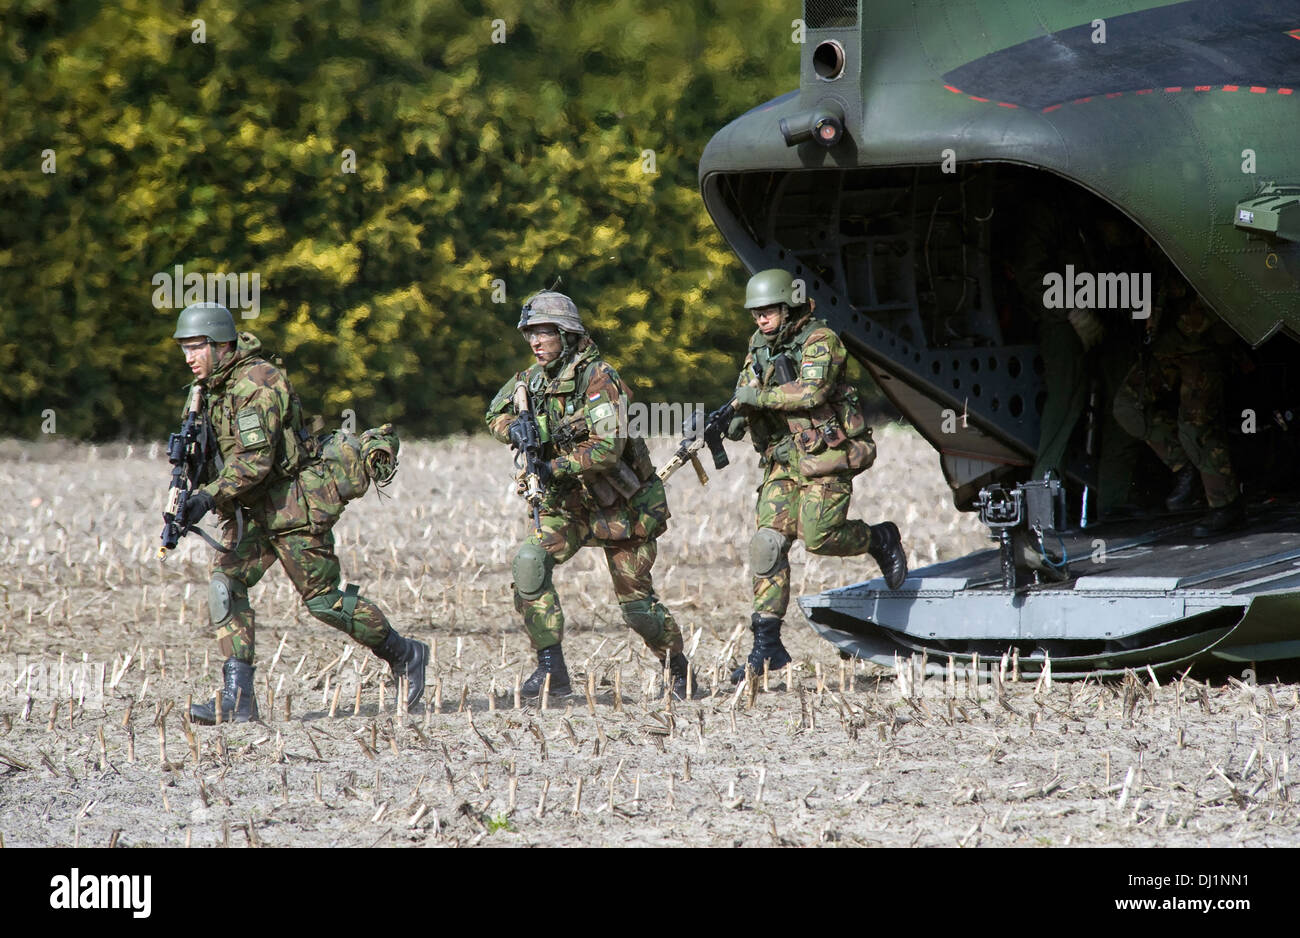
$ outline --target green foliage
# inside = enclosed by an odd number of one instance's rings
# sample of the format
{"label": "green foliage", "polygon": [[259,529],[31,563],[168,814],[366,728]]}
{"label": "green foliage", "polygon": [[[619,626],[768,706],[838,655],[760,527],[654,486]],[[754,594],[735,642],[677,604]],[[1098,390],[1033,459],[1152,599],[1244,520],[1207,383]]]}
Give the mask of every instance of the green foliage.
{"label": "green foliage", "polygon": [[[392,420],[406,433],[428,436],[478,428],[491,395],[529,356],[514,327],[522,300],[561,275],[602,349],[644,400],[718,401],[731,384],[752,324],[740,308],[745,273],[712,225],[697,192],[697,160],[710,136],[735,116],[797,84],[798,48],[790,40],[793,0],[546,2],[519,0],[325,0],[313,4],[248,0],[220,4],[28,0],[0,8],[0,122],[6,137],[0,164],[0,435],[35,436],[46,408],[56,411],[59,433],[82,437],[161,437],[172,426],[189,374],[169,337],[177,311],[152,307],[153,276],[181,264],[187,272],[257,272],[261,278],[261,315],[237,322],[282,354],[307,407],[334,421],[349,407],[364,426]],[[492,303],[494,280],[504,281],[508,303]],[[57,172],[42,173],[44,151],[54,150]],[[505,20],[505,43],[492,42],[495,19]],[[346,149],[355,153],[355,173],[343,172]],[[204,18],[205,42],[194,42],[197,17]],[[656,173],[642,172],[652,150]]]}
{"label": "green foliage", "polygon": [[487,819],[487,830],[488,834],[493,834],[499,831],[513,832],[516,830],[509,818],[503,811]]}

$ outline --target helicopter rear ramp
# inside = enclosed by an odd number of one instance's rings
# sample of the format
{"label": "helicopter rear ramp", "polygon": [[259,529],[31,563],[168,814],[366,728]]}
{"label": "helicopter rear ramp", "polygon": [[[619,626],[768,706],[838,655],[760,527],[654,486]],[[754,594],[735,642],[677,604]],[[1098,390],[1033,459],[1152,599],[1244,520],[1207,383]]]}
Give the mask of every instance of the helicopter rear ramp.
{"label": "helicopter rear ramp", "polygon": [[881,578],[800,598],[799,604],[815,631],[847,654],[893,667],[896,656],[927,655],[931,671],[945,668],[950,655],[959,670],[1017,649],[1022,673],[1034,677],[1050,657],[1052,676],[1067,678],[1120,673],[1129,668],[1175,669],[1209,656],[1234,662],[1300,658],[1300,506],[1273,503],[1252,508],[1249,526],[1238,534],[1203,540],[1191,536],[1196,517],[1095,526],[1063,534],[1071,578],[1011,590],[1004,587],[996,548],[913,571],[898,591],[889,591]]}

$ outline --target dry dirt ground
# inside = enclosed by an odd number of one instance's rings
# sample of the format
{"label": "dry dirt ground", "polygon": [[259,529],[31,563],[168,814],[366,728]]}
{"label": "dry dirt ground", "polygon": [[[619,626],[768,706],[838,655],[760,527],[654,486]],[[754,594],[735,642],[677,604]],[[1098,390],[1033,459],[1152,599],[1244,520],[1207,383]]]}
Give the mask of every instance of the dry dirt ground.
{"label": "dry dirt ground", "polygon": [[[260,622],[257,680],[264,723],[189,728],[182,719],[188,699],[211,695],[221,664],[205,630],[208,547],[192,536],[163,564],[155,558],[167,465],[159,446],[0,443],[0,836],[5,846],[732,845],[1300,845],[1300,799],[1290,770],[1300,705],[1295,677],[1262,676],[1257,686],[1209,673],[1154,684],[1146,674],[1106,683],[1007,684],[1005,696],[932,678],[905,696],[893,675],[863,664],[847,665],[792,611],[785,638],[798,666],[751,693],[718,679],[748,646],[747,552],[757,472],[744,446],[732,446],[733,464],[702,490],[687,468],[669,484],[674,520],[660,547],[655,581],[686,631],[705,697],[666,704],[655,667],[620,620],[600,553],[586,550],[555,573],[569,621],[565,647],[578,695],[520,709],[513,688],[534,662],[509,598],[509,560],[526,527],[524,504],[512,493],[508,450],[482,437],[407,445],[390,499],[353,502],[336,530],[345,576],[382,604],[403,631],[437,644],[425,708],[397,713],[376,659],[302,611],[284,574],[273,570],[251,594]],[[900,522],[913,566],[958,555],[987,543],[974,518],[954,512],[932,450],[907,430],[883,428],[878,465],[856,483],[855,515]],[[875,574],[869,558],[819,559],[794,548],[795,589],[811,592]]]}

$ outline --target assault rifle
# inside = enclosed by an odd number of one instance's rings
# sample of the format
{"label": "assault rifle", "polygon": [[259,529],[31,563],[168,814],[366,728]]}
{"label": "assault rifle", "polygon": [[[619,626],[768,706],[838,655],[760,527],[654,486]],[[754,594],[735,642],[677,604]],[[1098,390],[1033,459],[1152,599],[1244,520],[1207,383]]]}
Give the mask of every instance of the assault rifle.
{"label": "assault rifle", "polygon": [[[180,432],[170,434],[168,442],[168,459],[173,468],[166,507],[163,513],[164,524],[161,536],[162,545],[157,555],[160,560],[165,560],[168,551],[175,548],[180,538],[191,530],[195,530],[214,548],[226,554],[236,548],[226,548],[202,530],[184,522],[187,503],[210,456],[212,439],[210,427],[202,416],[202,401],[203,387],[196,381],[190,394]],[[236,546],[242,540],[243,526],[242,510],[236,507],[237,531]]]}
{"label": "assault rifle", "polygon": [[701,484],[707,486],[709,478],[700,461],[698,451],[707,445],[712,456],[715,469],[721,470],[730,463],[722,441],[723,434],[735,414],[735,398],[709,414],[699,426],[700,410],[693,411],[685,427],[686,434],[673,456],[658,472],[659,480],[664,481],[689,461],[692,465]]}
{"label": "assault rifle", "polygon": [[[690,462],[701,484],[707,486],[709,478],[698,457],[699,450],[707,445],[712,456],[715,469],[720,471],[730,463],[721,438],[736,413],[737,402],[734,396],[726,404],[706,416],[702,428],[699,424],[699,411],[693,411],[690,419],[685,426],[685,436],[673,456],[657,473],[661,481],[665,481],[686,463]],[[794,380],[793,368],[786,356],[781,355],[773,362],[775,375],[778,385]],[[758,375],[751,369],[749,385],[756,387],[761,386]]]}
{"label": "assault rifle", "polygon": [[516,387],[513,399],[519,422],[523,430],[521,446],[517,446],[516,462],[523,460],[523,475],[521,493],[531,509],[536,532],[541,534],[540,505],[544,494],[541,480],[543,459],[541,433],[535,417],[529,405],[527,386],[521,382]]}

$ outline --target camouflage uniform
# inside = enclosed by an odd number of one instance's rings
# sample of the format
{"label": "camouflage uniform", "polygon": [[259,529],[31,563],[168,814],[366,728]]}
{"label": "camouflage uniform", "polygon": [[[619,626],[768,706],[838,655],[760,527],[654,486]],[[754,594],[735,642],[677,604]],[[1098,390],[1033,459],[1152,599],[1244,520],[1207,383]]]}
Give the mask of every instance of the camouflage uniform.
{"label": "camouflage uniform", "polygon": [[300,402],[281,370],[261,355],[261,343],[250,333],[237,333],[230,312],[219,304],[197,303],[181,311],[175,333],[188,360],[195,355],[195,373],[211,370],[198,383],[202,388],[202,422],[213,449],[197,480],[203,484],[188,494],[180,524],[190,528],[211,508],[222,519],[224,547],[214,562],[209,585],[209,617],[226,660],[223,666],[224,686],[210,702],[190,705],[190,719],[207,725],[225,718],[240,722],[258,718],[254,685],[255,618],[247,592],[278,559],[313,615],[359,641],[390,665],[394,677],[408,681],[406,704],[413,707],[423,692],[428,645],[399,635],[376,605],[359,596],[355,585],[340,591],[340,570],[331,530],[346,499],[363,493],[371,477],[382,483],[395,471],[396,441],[390,426],[365,433],[360,441],[335,434],[322,441],[321,460],[303,428]]}
{"label": "camouflage uniform", "polygon": [[391,630],[386,617],[374,603],[357,595],[355,587],[340,592],[340,567],[331,530],[312,527],[308,498],[322,493],[307,492],[297,471],[306,456],[292,428],[302,420],[295,412],[299,405],[284,374],[261,356],[261,343],[253,334],[241,332],[236,350],[206,378],[205,406],[224,465],[201,489],[212,496],[223,525],[223,542],[228,549],[236,542],[235,508],[242,505],[246,522],[242,539],[232,553],[218,554],[213,565],[213,578],[229,597],[228,613],[217,603],[211,603],[212,624],[224,656],[252,663],[255,644],[255,617],[246,593],[278,559],[312,615],[369,647],[379,648]]}
{"label": "camouflage uniform", "polygon": [[[830,326],[808,314],[770,339],[760,331],[754,332],[737,388],[760,382],[756,402],[744,419],[765,474],[757,490],[757,532],[750,549],[755,614],[783,618],[788,606],[790,589],[789,546],[799,537],[811,553],[832,556],[853,556],[873,549],[873,527],[861,520],[847,518],[853,477],[873,463],[876,451],[855,388],[845,382],[845,348]],[[793,382],[777,384],[774,359],[785,354],[795,370]],[[736,425],[729,435],[739,438],[743,425]]]}
{"label": "camouflage uniform", "polygon": [[602,547],[624,620],[660,658],[682,652],[682,634],[671,614],[655,595],[651,572],[657,553],[656,539],[666,528],[669,515],[663,483],[656,477],[645,441],[624,436],[619,415],[630,401],[630,392],[613,368],[601,360],[596,346],[583,334],[571,353],[545,365],[538,363],[509,380],[495,396],[486,415],[487,428],[498,441],[509,443],[509,425],[517,418],[512,398],[520,382],[529,388],[529,402],[547,439],[545,453],[555,474],[541,504],[541,535],[533,531],[519,548],[514,564],[513,598],[535,650],[558,645],[563,639],[564,617],[551,577],[553,567],[565,562],[584,546]]}
{"label": "camouflage uniform", "polygon": [[1166,273],[1162,317],[1173,318],[1172,324],[1158,322],[1148,361],[1136,364],[1128,374],[1114,404],[1114,416],[1131,435],[1146,441],[1170,470],[1179,474],[1189,463],[1199,472],[1209,507],[1219,509],[1237,500],[1239,487],[1229,454],[1224,407],[1224,350],[1233,337],[1220,320],[1208,311],[1187,282],[1171,268]]}

